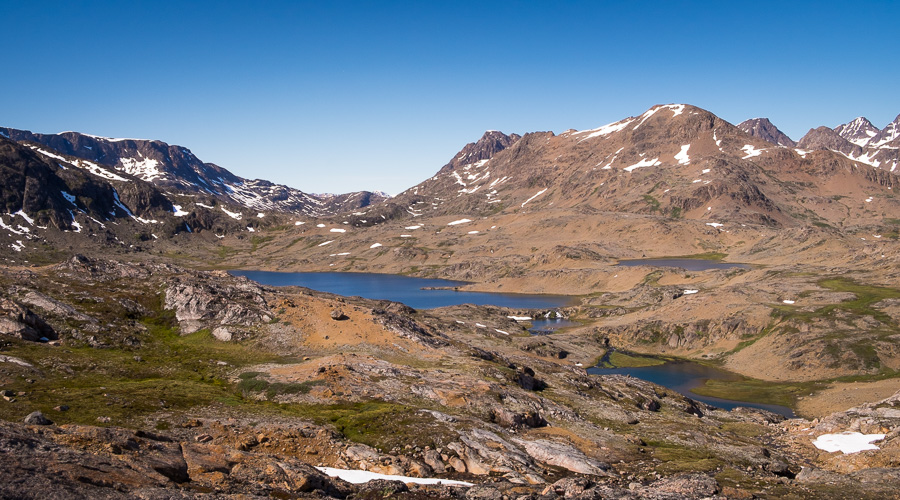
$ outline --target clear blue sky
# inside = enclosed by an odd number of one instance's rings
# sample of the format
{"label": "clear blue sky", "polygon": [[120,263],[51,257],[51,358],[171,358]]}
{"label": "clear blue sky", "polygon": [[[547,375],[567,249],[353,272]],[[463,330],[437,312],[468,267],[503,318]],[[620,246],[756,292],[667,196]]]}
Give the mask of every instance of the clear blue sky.
{"label": "clear blue sky", "polygon": [[0,0],[0,31],[4,40],[0,104],[0,125],[48,133],[73,130],[102,136],[152,138],[187,147],[200,157],[248,178],[263,178],[311,192],[343,192],[365,189],[397,193],[431,176],[463,146],[489,129],[520,133],[592,128],[639,113],[658,103],[689,103],[705,108],[733,123],[764,115],[795,140],[815,125],[835,126],[862,115],[881,128],[900,113],[898,48],[900,1],[818,2],[626,2],[436,2],[344,1],[186,2]]}

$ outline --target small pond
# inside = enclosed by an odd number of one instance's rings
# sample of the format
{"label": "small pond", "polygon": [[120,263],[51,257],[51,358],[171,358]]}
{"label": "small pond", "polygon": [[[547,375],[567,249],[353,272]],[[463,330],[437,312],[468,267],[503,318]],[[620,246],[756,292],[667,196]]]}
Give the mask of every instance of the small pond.
{"label": "small pond", "polygon": [[619,374],[628,375],[664,386],[674,390],[692,399],[728,410],[741,406],[763,409],[788,417],[794,417],[793,411],[785,406],[738,401],[698,395],[692,392],[692,389],[703,385],[707,379],[733,380],[735,376],[728,372],[696,363],[686,362],[669,362],[664,364],[652,366],[625,368],[604,368],[597,366],[587,369],[588,373],[599,375]]}
{"label": "small pond", "polygon": [[562,318],[537,318],[531,321],[532,326],[528,331],[534,335],[546,335],[554,333],[556,330],[567,327],[579,325],[579,323]]}
{"label": "small pond", "polygon": [[400,302],[416,309],[428,309],[461,304],[492,305],[517,309],[553,309],[571,304],[575,301],[574,297],[555,295],[521,294],[457,291],[452,288],[462,286],[467,282],[373,273],[310,272],[290,273],[259,271],[231,271],[232,275],[246,277],[261,284],[273,286],[299,286],[345,296],[360,296],[365,298]]}
{"label": "small pond", "polygon": [[714,269],[731,269],[735,268],[742,269],[751,269],[750,265],[738,263],[733,263],[701,259],[675,258],[659,258],[657,259],[629,259],[621,260],[615,265],[630,267],[640,266],[663,267],[671,267],[684,269],[690,271],[702,271]]}

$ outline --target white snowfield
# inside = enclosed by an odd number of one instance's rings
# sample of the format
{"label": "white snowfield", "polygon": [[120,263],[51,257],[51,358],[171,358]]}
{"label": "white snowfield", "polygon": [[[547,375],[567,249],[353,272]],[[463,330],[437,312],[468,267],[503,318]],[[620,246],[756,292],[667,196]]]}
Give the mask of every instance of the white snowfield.
{"label": "white snowfield", "polygon": [[842,453],[849,454],[867,450],[875,450],[880,449],[873,442],[881,440],[885,438],[885,434],[862,434],[858,432],[845,432],[838,434],[823,434],[811,442],[817,448],[829,452],[841,451]]}
{"label": "white snowfield", "polygon": [[379,479],[388,480],[398,480],[407,483],[424,484],[429,485],[438,484],[462,486],[473,486],[474,484],[468,482],[453,480],[434,478],[419,478],[406,476],[382,474],[362,470],[340,469],[328,467],[316,467],[316,469],[331,477],[337,477],[351,483],[360,484],[373,480]]}
{"label": "white snowfield", "polygon": [[462,219],[451,222],[446,225],[450,226],[472,222],[471,220],[466,218],[467,219]]}

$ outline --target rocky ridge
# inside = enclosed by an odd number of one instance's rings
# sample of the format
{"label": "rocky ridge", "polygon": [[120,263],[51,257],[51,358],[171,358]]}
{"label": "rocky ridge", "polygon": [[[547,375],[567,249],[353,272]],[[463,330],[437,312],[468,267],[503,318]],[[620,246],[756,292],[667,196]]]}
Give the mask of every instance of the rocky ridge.
{"label": "rocky ridge", "polygon": [[187,148],[154,140],[105,138],[74,132],[65,132],[57,134],[40,134],[9,128],[0,128],[0,136],[29,146],[40,154],[50,158],[61,155],[83,160],[88,167],[94,164],[93,171],[109,170],[106,174],[98,174],[107,179],[122,173],[147,182],[161,189],[213,197],[221,202],[239,206],[250,210],[283,212],[311,217],[328,215],[360,208],[381,201],[385,195],[378,193],[362,192],[339,195],[312,195],[296,189],[262,180],[250,180],[242,178],[215,164],[202,162]]}

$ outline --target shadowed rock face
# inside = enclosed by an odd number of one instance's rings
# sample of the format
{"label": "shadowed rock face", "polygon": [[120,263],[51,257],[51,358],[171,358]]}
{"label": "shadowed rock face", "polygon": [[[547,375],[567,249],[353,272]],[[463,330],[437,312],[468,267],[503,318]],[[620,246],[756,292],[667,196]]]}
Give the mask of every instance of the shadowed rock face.
{"label": "shadowed rock face", "polygon": [[836,132],[830,128],[822,126],[809,131],[796,145],[803,149],[827,149],[849,153],[863,151],[860,147],[851,143]]}
{"label": "shadowed rock face", "polygon": [[[9,128],[0,128],[1,132],[10,139],[25,144],[36,144],[55,153],[89,161],[131,178],[142,180],[165,191],[174,191],[216,198],[220,201],[256,210],[273,210],[313,216],[332,215],[339,212],[361,208],[385,200],[385,195],[368,191],[335,195],[312,195],[293,188],[263,180],[244,179],[215,164],[202,162],[189,149],[155,140],[129,139],[113,139],[91,136],[75,132],[66,132],[58,134],[42,134]],[[120,186],[120,195],[126,197],[122,200],[140,216],[143,212],[141,202],[159,204],[161,200],[149,200]],[[171,212],[171,201],[167,207]]]}
{"label": "shadowed rock face", "polygon": [[30,310],[19,304],[11,300],[0,297],[0,334],[15,336],[28,341],[55,340],[58,338],[57,334],[51,326],[46,323],[43,319]]}

